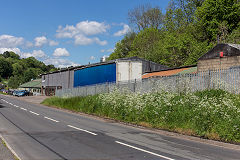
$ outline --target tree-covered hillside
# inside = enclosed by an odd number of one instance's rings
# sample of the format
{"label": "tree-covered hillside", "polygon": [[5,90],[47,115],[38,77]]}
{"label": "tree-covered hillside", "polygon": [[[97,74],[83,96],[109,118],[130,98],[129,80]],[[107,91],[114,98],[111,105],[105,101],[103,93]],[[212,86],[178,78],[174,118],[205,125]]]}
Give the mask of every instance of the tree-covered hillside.
{"label": "tree-covered hillside", "polygon": [[173,67],[196,64],[197,59],[218,43],[236,43],[240,44],[240,0],[171,0],[165,14],[157,7],[153,8],[148,5],[139,6],[130,11],[128,16],[129,22],[133,29],[133,31],[129,33],[120,41],[116,44],[114,52],[110,55],[109,59],[114,59],[126,57],[137,56],[159,63]]}
{"label": "tree-covered hillside", "polygon": [[11,88],[16,88],[21,84],[29,81],[36,78],[42,73],[56,70],[56,68],[52,65],[45,65],[43,62],[39,61],[33,57],[26,58],[21,59],[19,55],[18,55],[13,52],[9,52],[7,51],[2,54],[0,54],[0,82],[4,80],[5,78],[8,82],[8,86]]}

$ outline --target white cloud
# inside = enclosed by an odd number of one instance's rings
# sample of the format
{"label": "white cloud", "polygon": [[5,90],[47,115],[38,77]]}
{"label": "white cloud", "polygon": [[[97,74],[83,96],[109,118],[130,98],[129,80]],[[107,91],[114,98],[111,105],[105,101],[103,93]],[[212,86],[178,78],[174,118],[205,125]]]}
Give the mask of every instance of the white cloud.
{"label": "white cloud", "polygon": [[66,25],[66,27],[59,26],[57,31],[56,37],[59,38],[72,38],[77,35],[79,34],[88,35],[94,35],[103,33],[107,31],[110,27],[110,26],[105,24],[104,22],[100,23],[95,21],[83,21],[78,23],[77,22],[76,26],[70,25]]}
{"label": "white cloud", "polygon": [[130,31],[130,27],[126,24],[121,24],[123,25],[123,29],[115,33],[114,32],[114,36],[122,36],[129,32]]}
{"label": "white cloud", "polygon": [[6,51],[11,51],[17,54],[22,58],[27,58],[32,56],[32,54],[30,53],[26,53],[22,52],[19,48],[0,48],[0,54],[2,54]]}
{"label": "white cloud", "polygon": [[26,43],[26,47],[29,48],[34,46],[32,42],[27,41]]}
{"label": "white cloud", "polygon": [[0,38],[0,48],[15,48],[24,44],[24,38],[20,37],[16,37],[9,35],[1,35]]}
{"label": "white cloud", "polygon": [[95,60],[97,58],[93,56],[90,57],[91,60]]}
{"label": "white cloud", "polygon": [[85,36],[85,35],[80,34],[78,35],[77,35],[73,38],[75,38],[75,41],[74,41],[76,45],[87,45],[95,43],[101,45],[106,45],[107,43],[107,41],[102,41],[98,38],[96,37],[90,38]]}
{"label": "white cloud", "polygon": [[81,64],[78,64],[66,59],[54,58],[50,58],[45,60],[44,59],[44,63],[47,65],[52,64],[56,67],[63,68],[71,66],[77,66]]}
{"label": "white cloud", "polygon": [[81,33],[88,35],[94,35],[106,32],[107,30],[110,26],[105,24],[106,23],[101,23],[94,21],[81,21],[83,22],[79,22],[76,26],[76,29]]}
{"label": "white cloud", "polygon": [[18,48],[0,48],[0,54],[4,53],[6,51],[11,51],[17,54],[22,58],[34,57],[37,58],[44,58],[48,56],[41,50],[33,50],[32,53],[28,52],[23,52]]}
{"label": "white cloud", "polygon": [[59,44],[57,41],[49,40],[49,45],[51,46],[55,46]]}
{"label": "white cloud", "polygon": [[103,22],[102,23],[94,21],[83,21],[78,23],[75,26],[71,25],[67,25],[63,28],[62,26],[59,26],[56,32],[57,32],[56,37],[59,38],[73,38],[76,45],[87,45],[95,43],[101,45],[106,45],[107,43],[107,41],[106,40],[102,41],[97,37],[88,37],[91,36],[104,33],[111,27]]}
{"label": "white cloud", "polygon": [[28,53],[22,52],[20,54],[21,59],[22,58],[26,58],[33,57],[32,53],[26,52]]}
{"label": "white cloud", "polygon": [[107,50],[103,49],[99,51],[102,53],[107,52],[105,53],[110,53],[114,52],[114,49],[110,48],[111,49],[105,49]]}
{"label": "white cloud", "polygon": [[53,54],[53,56],[59,57],[62,56],[70,56],[69,52],[64,48],[56,48]]}
{"label": "white cloud", "polygon": [[33,50],[32,53],[28,52],[20,52],[20,54],[19,54],[21,58],[27,58],[31,57],[40,58],[47,58],[48,56],[43,52],[45,51],[39,50]]}
{"label": "white cloud", "polygon": [[32,55],[33,57],[38,58],[43,58],[48,56],[41,50],[33,50]]}
{"label": "white cloud", "polygon": [[50,46],[55,46],[59,44],[58,42],[51,40],[47,39],[47,37],[43,36],[39,37],[37,37],[34,39],[35,43],[35,45],[34,43],[35,47],[42,47],[44,45],[48,44]]}
{"label": "white cloud", "polygon": [[76,45],[88,45],[93,43],[94,41],[94,40],[85,36],[81,34],[76,36],[75,37],[75,41],[74,41]]}
{"label": "white cloud", "polygon": [[37,47],[41,47],[46,44],[47,44],[48,41],[46,37],[44,36],[40,36],[42,37],[37,37],[34,39],[35,43],[36,48]]}
{"label": "white cloud", "polygon": [[0,54],[2,54],[6,51],[11,51],[15,53],[20,55],[21,52],[19,48],[0,48]]}
{"label": "white cloud", "polygon": [[96,37],[95,36],[94,40],[97,44],[102,45],[102,46],[107,44],[107,41],[106,40],[102,41],[98,38]]}

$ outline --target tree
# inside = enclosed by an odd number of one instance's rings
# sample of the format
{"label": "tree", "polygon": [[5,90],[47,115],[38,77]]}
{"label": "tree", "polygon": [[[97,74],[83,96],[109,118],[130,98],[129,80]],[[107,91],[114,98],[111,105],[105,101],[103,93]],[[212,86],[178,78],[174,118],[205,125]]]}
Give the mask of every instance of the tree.
{"label": "tree", "polygon": [[13,69],[13,75],[22,75],[24,72],[24,66],[19,62],[17,63],[15,63],[12,65]]}
{"label": "tree", "polygon": [[8,82],[8,87],[15,89],[19,87],[19,86],[22,82],[22,77],[20,76],[14,76],[10,77],[10,78]]}
{"label": "tree", "polygon": [[211,41],[215,41],[216,43],[217,37],[221,36],[222,32],[221,34],[222,29],[221,25],[223,26],[224,24],[224,30],[230,33],[237,28],[240,21],[240,1],[236,0],[205,0],[202,5],[202,6],[197,8],[196,14],[199,22],[203,29],[206,34],[206,39],[208,39]]}
{"label": "tree", "polygon": [[35,79],[39,76],[38,75],[42,73],[41,69],[37,68],[28,68],[24,73],[24,82],[27,82],[33,79]]}
{"label": "tree", "polygon": [[3,53],[3,57],[7,58],[11,57],[9,58],[18,59],[19,61],[20,57],[20,56],[11,51],[6,51]]}
{"label": "tree", "polygon": [[116,43],[114,51],[109,57],[108,60],[110,60],[126,57],[128,56],[131,50],[131,47],[132,43],[136,36],[136,33],[135,32],[131,32],[127,34],[126,34],[122,40]]}
{"label": "tree", "polygon": [[239,27],[237,29],[233,30],[234,31],[230,34],[228,36],[226,40],[227,43],[231,43],[240,44],[240,24],[239,22]]}
{"label": "tree", "polygon": [[4,58],[1,58],[0,56],[0,76],[4,78],[6,78],[12,75],[12,67],[10,63]]}
{"label": "tree", "polygon": [[161,35],[159,30],[155,28],[146,28],[138,33],[133,42],[131,46],[132,47],[132,51],[130,52],[129,56],[136,56],[150,60],[156,61],[156,58],[158,57],[154,57],[152,54],[152,52],[157,42],[161,39]]}
{"label": "tree", "polygon": [[160,28],[163,22],[163,15],[161,9],[158,7],[153,8],[148,4],[146,5],[141,5],[128,12],[128,19],[131,25],[137,28],[139,32],[140,31],[143,30],[146,28]]}

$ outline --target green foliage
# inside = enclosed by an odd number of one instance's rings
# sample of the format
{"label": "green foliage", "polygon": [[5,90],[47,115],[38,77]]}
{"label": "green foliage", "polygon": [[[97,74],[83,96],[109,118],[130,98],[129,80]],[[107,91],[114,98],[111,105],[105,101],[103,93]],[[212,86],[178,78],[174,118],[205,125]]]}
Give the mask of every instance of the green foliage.
{"label": "green foliage", "polygon": [[158,29],[152,28],[146,28],[137,34],[137,35],[133,41],[131,47],[132,45],[132,50],[128,56],[136,56],[151,60],[155,59],[157,57],[153,57],[152,54],[154,47],[156,44],[161,38],[161,34],[160,34]]}
{"label": "green foliage", "polygon": [[15,89],[18,88],[18,87],[23,81],[22,77],[23,78],[22,76],[11,76],[9,79],[8,83],[8,87]]}
{"label": "green foliage", "polygon": [[9,79],[8,84],[9,88],[16,88],[21,84],[30,81],[31,79],[35,79],[41,74],[45,72],[54,71],[57,69],[52,65],[45,65],[43,62],[39,61],[33,57],[31,57],[24,59],[20,59],[20,56],[12,52],[7,51],[2,54],[0,54],[0,76],[5,79]]}
{"label": "green foliage", "polygon": [[97,102],[97,96],[85,96],[87,97],[82,97],[64,98],[52,97],[44,100],[42,103],[43,104],[51,106],[56,106],[61,108],[68,109],[74,111],[82,112],[87,113],[96,113],[96,110],[100,104],[98,100]]}
{"label": "green foliage", "polygon": [[19,61],[20,57],[20,56],[11,51],[7,51],[3,53],[3,57],[5,58],[9,58],[18,59]]}
{"label": "green foliage", "polygon": [[226,41],[229,43],[231,43],[240,44],[240,24],[239,22],[239,27],[237,29],[233,30],[233,32],[228,36]]}
{"label": "green foliage", "polygon": [[134,32],[129,32],[131,33],[126,34],[124,38],[119,42],[116,43],[114,52],[112,53],[108,59],[109,60],[117,59],[119,58],[123,58],[129,56],[129,54],[131,50],[131,45],[134,39],[135,39],[136,33]]}
{"label": "green foliage", "polygon": [[32,79],[36,79],[34,78],[38,77],[39,74],[43,72],[38,68],[28,68],[24,73],[24,82],[27,82],[31,80]]}
{"label": "green foliage", "polygon": [[10,63],[4,58],[0,57],[0,76],[4,78],[6,78],[10,76],[11,76],[12,71],[12,67]]}
{"label": "green foliage", "polygon": [[[234,0],[171,0],[159,27],[154,27],[150,25],[146,25],[147,23],[148,16],[144,16],[153,8],[145,6],[140,6],[130,12],[133,19],[130,19],[139,27],[139,32],[134,34],[130,39],[128,34],[119,42],[115,46],[115,51],[111,54],[109,59],[114,59],[133,56],[137,56],[159,63],[173,67],[196,64],[197,60],[217,43],[217,38],[219,43],[240,43],[240,1]],[[155,22],[159,22],[156,19]]]}
{"label": "green foliage", "polygon": [[240,22],[240,2],[236,0],[205,0],[200,8],[199,6],[196,13],[198,20],[200,21],[197,23],[200,23],[207,35],[206,39],[207,38],[211,41],[216,41],[218,35],[219,37],[222,33],[220,27],[224,22],[225,32],[231,33],[232,31],[238,27],[238,23]]}
{"label": "green foliage", "polygon": [[164,129],[212,139],[230,142],[240,142],[240,96],[232,94],[222,90],[207,90],[194,93],[181,93],[181,94],[165,92],[146,93],[144,94],[127,92],[129,91],[121,92],[116,90],[115,92],[92,96],[68,98],[57,98],[55,97],[44,100],[43,104],[61,107],[62,108],[108,117],[127,122]]}

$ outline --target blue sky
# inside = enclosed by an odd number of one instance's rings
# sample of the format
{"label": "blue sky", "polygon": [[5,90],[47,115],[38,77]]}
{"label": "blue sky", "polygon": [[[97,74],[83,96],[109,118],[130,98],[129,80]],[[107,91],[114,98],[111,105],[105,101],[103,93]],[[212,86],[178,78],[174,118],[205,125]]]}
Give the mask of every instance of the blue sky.
{"label": "blue sky", "polygon": [[42,61],[47,64],[53,64],[57,67],[64,67],[74,65],[83,65],[83,64],[99,62],[100,58],[105,55],[108,56],[113,50],[116,42],[122,39],[124,35],[130,29],[127,18],[128,11],[140,5],[150,3],[153,7],[158,6],[164,11],[168,4],[169,0],[86,0],[4,0],[0,0],[1,9],[0,10],[0,54],[7,50],[13,51],[20,55],[23,59],[32,56]]}

